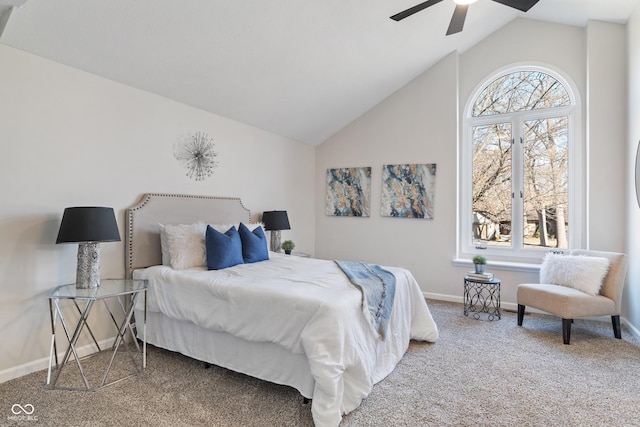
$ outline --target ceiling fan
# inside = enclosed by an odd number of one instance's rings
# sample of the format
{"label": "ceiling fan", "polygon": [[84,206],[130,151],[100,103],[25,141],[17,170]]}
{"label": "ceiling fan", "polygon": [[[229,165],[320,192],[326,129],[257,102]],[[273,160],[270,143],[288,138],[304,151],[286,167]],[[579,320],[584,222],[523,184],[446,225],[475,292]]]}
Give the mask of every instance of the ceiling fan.
{"label": "ceiling fan", "polygon": [[[454,0],[456,7],[451,20],[446,35],[454,34],[462,31],[468,8],[469,5],[478,0]],[[441,2],[442,0],[428,0],[390,17],[392,20],[399,21],[412,15],[422,10]],[[526,12],[536,4],[540,0],[492,0],[498,3]]]}

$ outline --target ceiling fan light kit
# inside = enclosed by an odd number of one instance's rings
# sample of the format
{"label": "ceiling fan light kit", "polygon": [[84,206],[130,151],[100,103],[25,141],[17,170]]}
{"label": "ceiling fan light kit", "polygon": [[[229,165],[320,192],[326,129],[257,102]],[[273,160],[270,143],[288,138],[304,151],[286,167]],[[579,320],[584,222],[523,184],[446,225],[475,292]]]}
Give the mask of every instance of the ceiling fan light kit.
{"label": "ceiling fan light kit", "polygon": [[[456,6],[446,34],[449,35],[457,33],[462,31],[466,17],[468,6],[478,0],[454,0]],[[399,21],[429,7],[439,3],[444,0],[428,0],[424,2],[403,11],[390,17],[392,20]],[[534,6],[540,0],[492,0],[495,2],[514,8],[523,12],[526,12]]]}

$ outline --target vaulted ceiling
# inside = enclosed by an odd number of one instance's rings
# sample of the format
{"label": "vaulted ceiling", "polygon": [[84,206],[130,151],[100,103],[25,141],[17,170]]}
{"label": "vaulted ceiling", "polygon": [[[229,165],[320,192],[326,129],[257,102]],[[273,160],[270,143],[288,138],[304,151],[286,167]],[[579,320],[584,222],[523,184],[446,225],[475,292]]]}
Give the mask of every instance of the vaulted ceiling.
{"label": "vaulted ceiling", "polygon": [[391,20],[390,16],[417,4],[421,0],[0,0],[0,42],[10,46],[293,139],[309,144],[321,143],[452,51],[464,51],[518,16],[584,27],[589,19],[625,23],[640,0],[541,0],[527,14],[490,0],[479,0],[470,6],[463,32],[445,37],[455,5],[453,0],[445,0],[399,22]]}

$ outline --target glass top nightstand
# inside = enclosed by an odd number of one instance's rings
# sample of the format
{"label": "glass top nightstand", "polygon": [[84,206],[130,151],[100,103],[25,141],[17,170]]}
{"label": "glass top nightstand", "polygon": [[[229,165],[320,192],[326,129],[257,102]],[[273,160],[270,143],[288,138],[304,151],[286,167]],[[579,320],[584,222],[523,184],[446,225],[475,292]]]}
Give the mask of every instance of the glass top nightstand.
{"label": "glass top nightstand", "polygon": [[[50,311],[52,332],[50,352],[46,386],[52,388],[78,390],[94,390],[115,383],[143,372],[146,368],[146,293],[148,284],[146,280],[124,279],[102,279],[98,288],[78,289],[75,284],[62,285],[55,288],[48,294]],[[113,344],[108,350],[111,354],[110,360],[99,385],[92,387],[86,375],[76,346],[83,331],[87,330],[98,351],[90,356],[103,352],[88,323],[88,317],[96,301],[102,301],[117,331],[117,335]],[[135,371],[128,375],[107,383],[107,379],[117,353],[121,347],[129,355]],[[56,386],[61,372],[72,356],[78,367],[84,388]],[[131,320],[136,303],[140,294],[144,296],[144,317],[141,321],[143,330],[142,335],[142,350],[138,344]],[[56,327],[59,318],[68,344],[62,361],[58,363],[58,356],[56,338]],[[74,325],[71,320],[73,311],[63,310],[60,305],[64,301],[72,301],[79,317]],[[106,301],[115,299],[122,312],[117,315]],[[131,341],[135,346],[135,350],[131,350],[126,338],[127,330],[130,334]],[[139,367],[133,355],[142,353],[142,360]],[[55,369],[52,367],[55,359]],[[117,317],[121,319],[119,323]]]}
{"label": "glass top nightstand", "polygon": [[147,282],[143,280],[125,279],[101,279],[99,287],[95,288],[78,289],[75,284],[60,285],[52,290],[48,296],[51,299],[95,300],[136,293],[147,289]]}

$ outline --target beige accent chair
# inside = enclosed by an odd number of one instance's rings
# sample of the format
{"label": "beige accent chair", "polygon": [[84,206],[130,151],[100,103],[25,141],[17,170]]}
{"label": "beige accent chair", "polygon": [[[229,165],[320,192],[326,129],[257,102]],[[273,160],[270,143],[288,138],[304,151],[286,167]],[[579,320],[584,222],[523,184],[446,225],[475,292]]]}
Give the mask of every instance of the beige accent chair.
{"label": "beige accent chair", "polygon": [[562,318],[564,344],[570,344],[571,325],[574,318],[598,316],[611,316],[613,329],[615,338],[621,339],[621,328],[620,324],[621,302],[627,268],[627,255],[621,253],[585,250],[572,250],[569,255],[579,255],[609,258],[609,269],[604,279],[599,295],[593,296],[572,288],[550,284],[520,284],[517,289],[518,314],[517,318],[518,326],[522,326],[526,305],[552,314]]}

